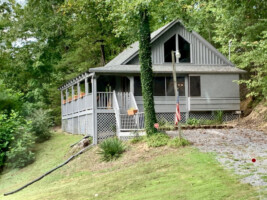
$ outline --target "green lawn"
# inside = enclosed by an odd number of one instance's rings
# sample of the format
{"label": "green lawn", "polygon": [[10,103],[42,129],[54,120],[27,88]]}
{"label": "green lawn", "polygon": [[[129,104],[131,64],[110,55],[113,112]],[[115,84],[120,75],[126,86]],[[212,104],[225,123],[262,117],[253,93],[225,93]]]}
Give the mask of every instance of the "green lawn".
{"label": "green lawn", "polygon": [[[88,200],[92,199],[111,200],[160,200],[179,199],[198,200],[215,199],[213,200],[228,199],[258,199],[254,188],[246,184],[240,184],[237,177],[224,170],[217,162],[211,154],[204,154],[191,147],[183,148],[176,150],[165,147],[150,149],[143,144],[138,144],[130,147],[128,151],[119,160],[108,163],[101,162],[97,153],[97,147],[95,147],[62,168],[22,191],[6,197],[1,196],[0,200]],[[0,178],[0,194],[7,192],[20,186],[35,178],[60,163],[70,155],[69,148],[69,144],[79,140],[80,136],[75,136],[56,133],[51,140],[39,145],[36,162],[26,168],[19,170],[6,171]]]}

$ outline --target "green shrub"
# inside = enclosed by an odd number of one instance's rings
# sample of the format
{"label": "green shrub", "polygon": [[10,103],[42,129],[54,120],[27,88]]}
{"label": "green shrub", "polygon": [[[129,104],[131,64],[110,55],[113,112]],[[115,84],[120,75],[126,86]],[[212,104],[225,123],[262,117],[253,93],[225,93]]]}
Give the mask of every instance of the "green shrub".
{"label": "green shrub", "polygon": [[189,118],[186,123],[186,124],[191,125],[200,125],[201,121],[195,118]]}
{"label": "green shrub", "polygon": [[190,142],[184,138],[174,137],[176,138],[174,138],[170,140],[169,139],[168,146],[169,146],[173,148],[178,148],[182,146],[186,146],[190,144]]}
{"label": "green shrub", "polygon": [[34,141],[35,139],[33,135],[28,131],[30,130],[26,128],[28,127],[20,127],[20,128],[16,130],[15,136],[15,140],[13,140],[7,153],[7,164],[9,167],[16,168],[20,168],[24,167],[33,162],[34,162],[35,158],[35,154],[33,152]]}
{"label": "green shrub", "polygon": [[15,137],[11,134],[13,133],[16,126],[16,117],[15,113],[12,112],[10,116],[7,115],[2,113],[1,115],[0,113],[0,168],[3,167],[6,159],[6,154],[8,150],[8,148],[11,142],[14,138]]}
{"label": "green shrub", "polygon": [[99,154],[102,156],[102,160],[105,161],[110,161],[119,158],[124,151],[126,150],[126,146],[124,145],[122,141],[121,141],[117,138],[109,138],[105,140],[99,145],[100,149],[98,153]]}
{"label": "green shrub", "polygon": [[221,124],[223,121],[223,111],[216,111],[215,114],[215,120],[216,122]]}
{"label": "green shrub", "polygon": [[1,166],[3,166],[6,160],[7,165],[11,167],[23,167],[30,163],[34,161],[34,154],[32,151],[32,146],[33,148],[35,138],[30,132],[30,123],[23,118],[16,112],[12,111],[9,116],[2,114],[0,116],[0,137],[1,141],[0,145],[1,151]]}
{"label": "green shrub", "polygon": [[168,122],[165,118],[161,118],[158,122],[159,126],[159,129],[161,129],[174,130],[174,124],[170,122]]}
{"label": "green shrub", "polygon": [[132,144],[134,144],[144,141],[144,136],[137,136],[133,138],[128,141]]}
{"label": "green shrub", "polygon": [[31,120],[32,122],[31,127],[31,131],[36,137],[36,142],[42,142],[49,139],[51,137],[51,133],[50,128],[52,125],[51,118],[48,110],[44,110],[41,109],[37,110],[31,115]]}
{"label": "green shrub", "polygon": [[167,134],[163,133],[155,133],[155,134],[148,136],[147,135],[146,141],[149,147],[158,147],[167,145],[168,142],[170,138]]}

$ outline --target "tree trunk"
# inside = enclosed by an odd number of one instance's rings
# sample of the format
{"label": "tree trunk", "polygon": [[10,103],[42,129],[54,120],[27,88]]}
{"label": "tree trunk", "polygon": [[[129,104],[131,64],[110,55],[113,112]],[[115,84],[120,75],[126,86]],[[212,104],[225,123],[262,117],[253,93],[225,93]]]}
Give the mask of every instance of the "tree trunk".
{"label": "tree trunk", "polygon": [[145,128],[147,135],[150,135],[156,132],[156,128],[155,130],[154,125],[156,122],[156,118],[154,105],[153,90],[153,73],[152,69],[151,50],[151,45],[150,30],[149,19],[148,10],[146,9],[141,9],[140,12],[139,43],[139,57],[141,68],[141,76],[142,92],[144,105],[145,119]]}

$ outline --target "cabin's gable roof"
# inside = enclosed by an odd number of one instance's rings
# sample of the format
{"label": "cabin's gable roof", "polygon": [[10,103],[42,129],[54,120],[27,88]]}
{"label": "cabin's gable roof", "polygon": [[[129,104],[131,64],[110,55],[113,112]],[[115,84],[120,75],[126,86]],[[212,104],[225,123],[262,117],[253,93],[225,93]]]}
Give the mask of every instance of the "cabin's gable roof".
{"label": "cabin's gable roof", "polygon": [[[186,32],[185,35],[189,38],[183,37],[187,40],[191,40],[190,42],[195,44],[194,49],[191,50],[195,52],[196,52],[193,56],[203,57],[206,52],[206,54],[210,53],[215,58],[213,59],[218,59],[217,63],[211,63],[213,64],[224,65],[235,66],[229,60],[214,47],[207,41],[201,36],[197,33],[195,31],[189,32],[185,29],[183,25],[179,20],[175,20],[160,28],[152,33],[151,34],[151,43],[154,43],[159,38],[167,31],[177,24],[183,29],[182,33]],[[134,59],[138,60],[139,44],[139,42],[134,42],[136,43],[131,44],[128,48],[121,52],[121,53],[108,63],[104,66],[124,65],[129,63]],[[204,50],[203,54],[199,55],[197,55],[197,51],[203,51],[204,48]],[[195,64],[206,64],[199,61],[200,62],[195,62]],[[197,58],[193,57],[192,59],[197,59]],[[157,64],[162,64],[160,63],[154,63]],[[162,54],[162,49],[160,53]],[[198,58],[198,59],[202,59],[203,58]],[[204,57],[203,60],[205,59]],[[138,63],[133,63],[136,64]]]}

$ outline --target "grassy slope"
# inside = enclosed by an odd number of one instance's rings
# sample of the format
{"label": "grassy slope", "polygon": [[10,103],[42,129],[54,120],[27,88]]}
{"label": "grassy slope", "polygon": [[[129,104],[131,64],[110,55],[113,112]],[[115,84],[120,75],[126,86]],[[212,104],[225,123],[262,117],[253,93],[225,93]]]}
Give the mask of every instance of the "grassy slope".
{"label": "grassy slope", "polygon": [[[99,155],[96,154],[97,148],[94,148],[84,154],[64,167],[40,181],[18,193],[0,199],[5,200],[9,199],[16,200],[70,200],[109,199],[113,200],[146,199],[162,199],[166,200],[173,199],[193,199],[197,200],[202,199],[256,199],[257,194],[253,188],[248,185],[240,184],[236,177],[221,168],[214,159],[212,155],[201,153],[191,147],[174,150],[165,147],[153,149],[149,149],[142,144],[138,144],[131,147],[122,158],[117,161],[109,163],[103,163],[99,161]],[[42,174],[59,163],[67,157],[69,145],[80,138],[80,136],[75,136],[59,134],[55,134],[52,140],[39,145],[39,152],[35,163],[21,170],[15,170],[8,172],[0,177],[0,195],[18,187]],[[98,197],[94,196],[98,193]]]}

